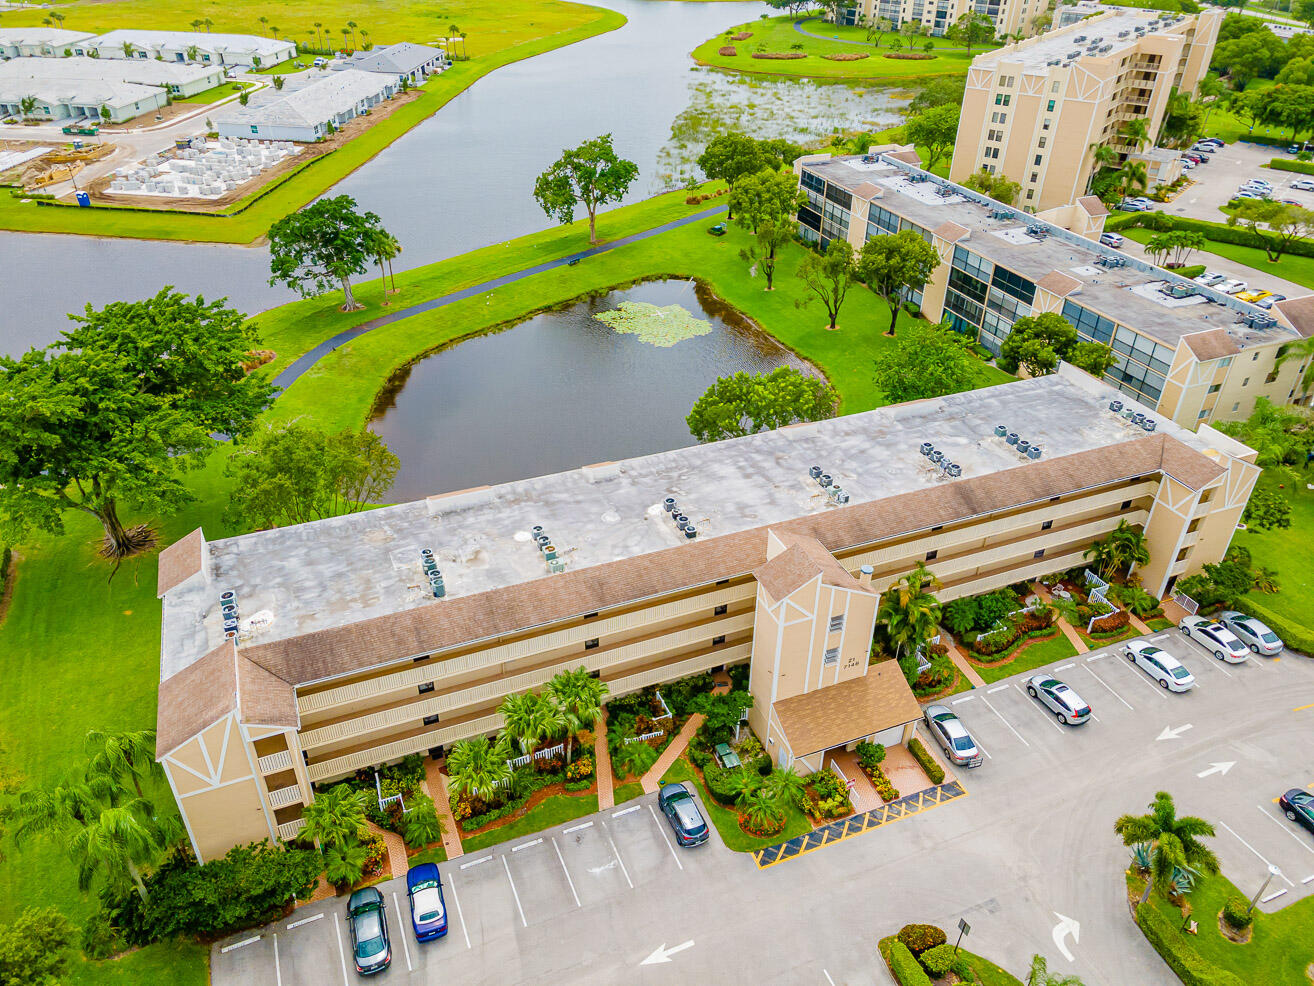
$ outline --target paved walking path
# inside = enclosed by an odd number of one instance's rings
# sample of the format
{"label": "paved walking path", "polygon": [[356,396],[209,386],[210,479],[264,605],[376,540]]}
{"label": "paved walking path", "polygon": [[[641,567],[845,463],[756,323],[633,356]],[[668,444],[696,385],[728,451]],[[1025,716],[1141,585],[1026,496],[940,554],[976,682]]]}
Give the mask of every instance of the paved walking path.
{"label": "paved walking path", "polygon": [[693,714],[680,732],[664,750],[656,763],[641,779],[641,784],[645,793],[654,793],[660,788],[660,779],[687,747],[693,735],[702,724],[705,717],[701,714]]}
{"label": "paved walking path", "polygon": [[393,877],[404,876],[408,868],[406,847],[404,839],[397,833],[383,828],[371,821],[367,821],[367,827],[371,834],[382,837],[386,847],[390,869]]}
{"label": "paved walking path", "polygon": [[948,652],[952,661],[974,687],[983,687],[986,683],[979,673],[969,662],[965,653],[956,642],[952,642]]}
{"label": "paved walking path", "polygon": [[336,334],[300,356],[275,377],[273,384],[278,389],[285,389],[328,354],[343,345],[371,331],[419,314],[437,309],[562,266],[608,252],[714,216],[726,211],[727,206],[721,205],[582,251],[554,259],[391,312]]}
{"label": "paved walking path", "polygon": [[451,811],[446,779],[437,762],[431,758],[426,758],[425,764],[426,772],[426,784],[442,826],[443,833],[442,839],[448,860],[452,860],[461,857],[464,853],[460,839],[458,826]]}
{"label": "paved walking path", "polygon": [[601,714],[594,725],[595,734],[594,739],[595,775],[597,780],[599,812],[614,808],[614,780],[607,740],[606,706],[603,706]]}
{"label": "paved walking path", "polygon": [[[1074,646],[1079,654],[1088,652],[1090,648],[1068,621],[1061,616],[1056,614],[1056,623],[1059,628]],[[1053,604],[1053,597],[1044,586],[1037,582],[1032,586],[1043,601]]]}

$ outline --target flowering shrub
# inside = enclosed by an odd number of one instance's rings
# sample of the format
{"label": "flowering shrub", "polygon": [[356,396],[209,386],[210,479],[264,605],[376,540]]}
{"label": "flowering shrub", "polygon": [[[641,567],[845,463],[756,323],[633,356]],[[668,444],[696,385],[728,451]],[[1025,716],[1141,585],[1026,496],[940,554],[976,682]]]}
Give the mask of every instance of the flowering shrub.
{"label": "flowering shrub", "polygon": [[566,781],[576,781],[589,778],[593,776],[595,768],[594,757],[590,754],[584,754],[578,758],[566,768]]}
{"label": "flowering shrub", "polygon": [[387,857],[387,850],[383,838],[373,833],[364,843],[367,853],[363,867],[364,875],[370,876],[381,872],[383,864]]}
{"label": "flowering shrub", "polygon": [[785,828],[786,818],[782,812],[777,818],[763,817],[758,819],[757,826],[748,814],[739,814],[739,824],[742,830],[748,834],[758,837],[769,837],[777,834]]}
{"label": "flowering shrub", "polygon": [[846,786],[832,770],[828,768],[809,776],[805,789],[805,809],[809,815],[815,819],[833,819],[852,813],[853,809]]}

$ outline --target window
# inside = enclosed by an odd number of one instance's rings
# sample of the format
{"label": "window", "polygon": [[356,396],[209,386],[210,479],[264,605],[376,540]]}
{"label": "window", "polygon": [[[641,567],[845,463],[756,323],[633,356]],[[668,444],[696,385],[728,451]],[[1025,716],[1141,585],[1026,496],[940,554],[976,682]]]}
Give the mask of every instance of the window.
{"label": "window", "polygon": [[584,620],[588,620],[596,618],[599,615],[598,612],[594,612],[586,614],[581,618]]}
{"label": "window", "polygon": [[826,649],[823,660],[823,666],[830,666],[838,663],[840,650],[838,647],[834,647]]}
{"label": "window", "polygon": [[1043,557],[1045,553],[1045,549],[1038,549],[1033,554],[1033,558],[1038,559]]}
{"label": "window", "polygon": [[423,655],[413,658],[413,663],[423,663],[429,659],[429,655]]}
{"label": "window", "polygon": [[1211,488],[1202,492],[1199,499],[1199,503],[1203,505],[1210,502],[1212,499],[1216,488]]}
{"label": "window", "polygon": [[418,694],[424,694],[433,692],[435,687],[434,682],[427,682],[418,686]]}
{"label": "window", "polygon": [[1034,189],[1029,189],[1026,193],[1026,199],[1031,201],[1034,197]]}
{"label": "window", "polygon": [[1056,94],[1059,90],[1060,86],[1060,82],[1056,80],[1051,85],[1051,92]]}
{"label": "window", "polygon": [[1056,105],[1056,101],[1052,99],[1047,102],[1047,112],[1054,112]]}
{"label": "window", "polygon": [[599,638],[593,638],[586,640],[584,644],[585,650],[596,649],[599,645]]}
{"label": "window", "polygon": [[1033,165],[1039,167],[1042,163],[1043,159],[1043,155],[1038,154],[1034,156]]}
{"label": "window", "polygon": [[1250,379],[1251,378],[1248,377],[1244,378],[1241,386],[1244,387],[1248,385]]}
{"label": "window", "polygon": [[1210,411],[1207,409],[1199,412],[1197,419],[1198,420],[1204,419],[1209,415]]}
{"label": "window", "polygon": [[829,632],[838,632],[844,629],[845,621],[845,614],[840,614],[830,617],[829,623]]}
{"label": "window", "polygon": [[427,726],[434,725],[439,723],[440,717],[437,713],[423,718],[423,725]]}
{"label": "window", "polygon": [[259,132],[258,125],[252,125],[250,128],[251,133],[256,134]]}
{"label": "window", "polygon": [[1049,530],[1053,527],[1053,520],[1047,520],[1042,523],[1042,531]]}
{"label": "window", "polygon": [[1177,555],[1175,561],[1180,562],[1185,560],[1189,557],[1191,550],[1190,546],[1180,550]]}
{"label": "window", "polygon": [[938,550],[931,550],[926,553],[925,560],[928,561],[934,560],[938,555]]}
{"label": "window", "polygon": [[1121,510],[1125,511],[1131,508],[1132,504],[1132,500],[1128,499],[1123,501],[1120,508]]}
{"label": "window", "polygon": [[1197,531],[1201,525],[1203,519],[1197,518],[1190,522],[1187,529],[1187,533],[1193,533]]}
{"label": "window", "polygon": [[1043,149],[1046,145],[1047,139],[1048,138],[1041,136],[1038,141],[1038,147]]}
{"label": "window", "polygon": [[724,585],[728,584],[730,580],[728,578],[726,579],[719,580],[714,584],[718,585]]}
{"label": "window", "polygon": [[933,533],[939,531],[943,529],[943,525],[937,525],[932,528]]}
{"label": "window", "polygon": [[1005,106],[1009,106],[1011,101],[1011,95],[1005,94],[997,94],[995,98],[995,105]]}
{"label": "window", "polygon": [[725,640],[725,635],[717,635],[712,638],[712,646],[718,646],[724,644]]}
{"label": "window", "polygon": [[1043,122],[1042,126],[1042,130],[1047,131],[1051,129],[1052,120],[1047,118]]}
{"label": "window", "polygon": [[1221,388],[1221,384],[1212,384],[1208,389],[1207,393],[1212,394],[1217,393]]}
{"label": "window", "polygon": [[1256,353],[1252,355],[1252,362],[1258,360],[1258,354],[1256,351]]}
{"label": "window", "polygon": [[1038,172],[1032,172],[1029,181],[1033,183],[1037,182],[1039,176]]}
{"label": "window", "polygon": [[1232,412],[1234,413],[1238,412],[1239,408],[1239,402],[1234,402],[1232,408]]}
{"label": "window", "polygon": [[714,611],[714,616],[726,615],[728,606],[725,604],[715,606]]}

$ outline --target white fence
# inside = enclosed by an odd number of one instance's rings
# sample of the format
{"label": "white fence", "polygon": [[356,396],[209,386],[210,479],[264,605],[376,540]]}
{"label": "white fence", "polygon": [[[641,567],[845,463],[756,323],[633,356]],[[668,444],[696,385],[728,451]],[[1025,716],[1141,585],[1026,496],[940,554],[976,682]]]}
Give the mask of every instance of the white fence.
{"label": "white fence", "polygon": [[381,812],[386,811],[386,806],[395,801],[401,804],[404,814],[407,810],[403,797],[400,793],[386,798],[382,795],[380,777],[376,769],[374,772],[376,783],[376,791],[378,807]]}
{"label": "white fence", "polygon": [[1195,615],[1198,611],[1199,607],[1199,603],[1188,595],[1174,591],[1169,597],[1191,615]]}
{"label": "white fence", "polygon": [[655,721],[672,718],[672,712],[658,690],[655,694],[663,710],[663,714],[654,717]]}
{"label": "white fence", "polygon": [[1102,613],[1095,615],[1088,621],[1087,630],[1088,634],[1092,633],[1094,623],[1113,614],[1120,608],[1107,600],[1106,593],[1110,584],[1088,569],[1084,573],[1086,584],[1096,586],[1088,593],[1088,600],[1093,603],[1097,602],[1109,608],[1110,612]]}
{"label": "white fence", "polygon": [[529,764],[532,760],[539,759],[548,759],[564,751],[566,744],[562,743],[555,746],[541,750],[512,759],[506,761],[508,766],[513,770],[519,767]]}
{"label": "white fence", "polygon": [[658,731],[646,733],[638,736],[630,737],[625,737],[623,741],[626,744],[659,738],[665,735],[665,730],[658,730]]}

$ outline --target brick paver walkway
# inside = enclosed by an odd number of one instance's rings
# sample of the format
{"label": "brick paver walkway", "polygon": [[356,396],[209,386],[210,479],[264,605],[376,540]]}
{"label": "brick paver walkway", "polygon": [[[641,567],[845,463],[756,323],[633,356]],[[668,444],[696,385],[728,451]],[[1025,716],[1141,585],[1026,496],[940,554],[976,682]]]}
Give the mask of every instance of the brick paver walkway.
{"label": "brick paver walkway", "polygon": [[850,798],[854,811],[860,813],[873,810],[882,806],[884,802],[858,762],[855,753],[844,750],[838,750],[828,754],[827,763],[836,769],[848,783]]}
{"label": "brick paver walkway", "polygon": [[597,781],[599,811],[605,811],[614,807],[614,779],[607,740],[607,728],[606,709],[604,705],[600,716],[594,725],[595,734],[594,739],[595,773]]}
{"label": "brick paver walkway", "polygon": [[731,689],[732,685],[732,681],[727,672],[723,671],[719,671],[712,674],[714,684],[712,690],[713,694],[721,694],[728,693]]}
{"label": "brick paver walkway", "polygon": [[1131,625],[1135,627],[1140,634],[1149,634],[1153,632],[1142,620],[1129,612],[1128,614]]}
{"label": "brick paver walkway", "polygon": [[435,804],[435,809],[442,823],[443,833],[442,839],[448,860],[459,858],[464,854],[459,835],[459,830],[451,811],[446,779],[437,762],[431,758],[426,758],[426,787]]}
{"label": "brick paver walkway", "polygon": [[986,683],[975,668],[969,662],[966,654],[956,642],[951,641],[949,649],[949,656],[954,664],[964,675],[974,687],[983,687]]}
{"label": "brick paver walkway", "polygon": [[687,747],[692,737],[704,720],[704,716],[700,714],[693,714],[678,735],[668,745],[652,768],[641,779],[641,784],[645,793],[654,793],[660,788],[660,779]]}
{"label": "brick paver walkway", "polygon": [[384,829],[371,821],[367,821],[367,827],[371,834],[381,836],[386,846],[389,864],[393,878],[405,875],[408,868],[405,840],[397,833]]}

